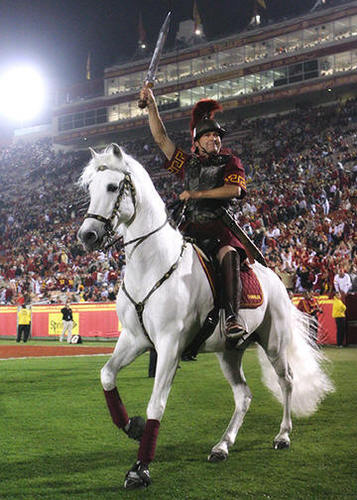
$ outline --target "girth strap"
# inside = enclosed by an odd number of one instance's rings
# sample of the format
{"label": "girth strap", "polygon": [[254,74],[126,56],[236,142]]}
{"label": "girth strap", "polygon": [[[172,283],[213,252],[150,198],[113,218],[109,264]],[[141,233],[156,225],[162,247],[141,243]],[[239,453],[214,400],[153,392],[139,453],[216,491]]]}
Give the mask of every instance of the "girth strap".
{"label": "girth strap", "polygon": [[139,302],[135,302],[135,301],[129,294],[127,290],[123,281],[122,285],[122,289],[125,294],[135,307],[138,317],[140,323],[147,338],[152,342],[146,330],[143,320],[143,314],[145,305],[148,300],[151,296],[171,275],[177,268],[180,260],[186,247],[187,242],[184,239],[183,241],[180,253],[176,261],[170,268],[156,283],[148,293],[143,300]]}

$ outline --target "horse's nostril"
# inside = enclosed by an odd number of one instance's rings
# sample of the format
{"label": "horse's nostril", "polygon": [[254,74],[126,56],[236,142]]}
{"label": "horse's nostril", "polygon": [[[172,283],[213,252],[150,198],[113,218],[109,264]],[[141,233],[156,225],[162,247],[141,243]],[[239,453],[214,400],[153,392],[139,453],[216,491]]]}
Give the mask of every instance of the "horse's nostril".
{"label": "horse's nostril", "polygon": [[96,242],[98,238],[98,236],[96,232],[94,231],[86,231],[83,237],[85,243],[92,244]]}

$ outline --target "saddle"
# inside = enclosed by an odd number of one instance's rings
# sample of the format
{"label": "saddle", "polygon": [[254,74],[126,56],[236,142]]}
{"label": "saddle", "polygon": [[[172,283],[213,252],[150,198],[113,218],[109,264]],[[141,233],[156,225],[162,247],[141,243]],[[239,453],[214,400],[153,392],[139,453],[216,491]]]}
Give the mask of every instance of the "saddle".
{"label": "saddle", "polygon": [[[215,260],[204,253],[200,248],[193,244],[193,246],[210,285],[214,299],[214,307],[209,313],[199,332],[182,354],[182,361],[194,360],[202,343],[212,335],[220,318],[220,310],[224,308],[223,300],[220,293],[218,293],[219,287],[219,274]],[[263,302],[263,292],[259,280],[247,261],[242,261],[240,268],[240,274],[242,285],[242,293],[240,309],[254,309],[260,306]],[[239,347],[253,340],[253,335],[248,335],[243,338],[241,342],[237,347]]]}
{"label": "saddle", "polygon": [[[254,309],[263,304],[263,292],[259,280],[246,259],[245,261],[241,262],[240,269],[240,274],[242,285],[242,294],[240,306],[240,309]],[[219,287],[219,275],[217,266],[211,257],[207,256],[199,247],[194,244],[194,248],[210,285],[217,307],[224,307],[221,303],[219,295],[217,291]]]}

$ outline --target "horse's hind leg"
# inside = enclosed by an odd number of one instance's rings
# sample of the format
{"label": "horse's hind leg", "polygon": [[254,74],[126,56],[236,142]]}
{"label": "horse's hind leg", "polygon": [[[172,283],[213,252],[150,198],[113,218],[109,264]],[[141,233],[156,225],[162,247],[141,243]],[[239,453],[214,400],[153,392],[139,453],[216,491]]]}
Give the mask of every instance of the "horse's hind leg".
{"label": "horse's hind leg", "polygon": [[235,403],[235,409],[229,424],[220,440],[212,449],[208,459],[211,462],[216,462],[224,460],[228,457],[229,448],[234,444],[239,430],[243,422],[244,416],[249,408],[252,397],[251,392],[246,382],[241,364],[243,353],[245,351],[226,351],[223,353],[217,353],[221,368],[232,389]]}
{"label": "horse's hind leg", "polygon": [[282,346],[278,352],[273,353],[268,351],[267,355],[278,377],[278,382],[282,392],[283,416],[279,432],[274,439],[273,446],[276,450],[290,447],[290,439],[289,435],[292,429],[291,410],[291,401],[293,385],[293,375],[288,364],[286,347]]}

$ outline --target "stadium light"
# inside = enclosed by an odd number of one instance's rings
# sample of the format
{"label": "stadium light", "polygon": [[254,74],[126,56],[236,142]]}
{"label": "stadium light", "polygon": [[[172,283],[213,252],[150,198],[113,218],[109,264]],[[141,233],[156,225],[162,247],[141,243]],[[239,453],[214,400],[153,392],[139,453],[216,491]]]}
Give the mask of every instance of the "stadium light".
{"label": "stadium light", "polygon": [[26,66],[24,67],[14,67],[8,70],[0,76],[0,113],[8,119],[14,122],[23,123],[29,121],[39,115],[44,108],[46,92],[44,82],[38,71],[31,67]]}

